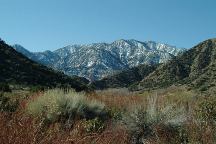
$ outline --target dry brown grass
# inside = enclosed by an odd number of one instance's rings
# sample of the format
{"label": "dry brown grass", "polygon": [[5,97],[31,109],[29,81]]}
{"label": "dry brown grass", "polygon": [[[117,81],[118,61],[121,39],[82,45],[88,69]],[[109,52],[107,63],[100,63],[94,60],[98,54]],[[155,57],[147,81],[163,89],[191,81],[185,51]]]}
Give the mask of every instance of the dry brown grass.
{"label": "dry brown grass", "polygon": [[58,144],[62,144],[60,143],[69,144],[73,143],[76,144],[90,144],[94,142],[96,144],[112,144],[114,143],[123,144],[128,142],[128,136],[127,132],[124,127],[119,126],[115,127],[109,126],[101,133],[86,133],[83,127],[82,122],[83,121],[77,121],[73,129],[65,130],[61,129],[61,128],[60,124],[56,123],[51,125],[47,128],[44,128],[40,126],[40,122],[32,119],[31,118],[18,113],[13,115],[10,115],[2,113],[0,115],[0,127],[1,129],[0,134],[0,138],[1,144],[29,144],[36,143],[51,144],[49,143]]}
{"label": "dry brown grass", "polygon": [[67,144],[89,144],[93,143],[98,144],[104,144],[108,143],[112,144],[114,143],[123,144],[128,142],[128,135],[126,129],[120,125],[113,127],[113,123],[110,121],[106,122],[106,129],[100,133],[90,133],[86,132],[83,126],[83,120],[77,120],[74,125],[72,129],[63,129],[60,123],[54,123],[45,128],[40,119],[34,119],[25,113],[27,103],[40,96],[41,96],[41,93],[37,93],[26,99],[20,100],[20,105],[16,112],[14,113],[0,112],[0,140],[1,144],[23,144],[38,143],[51,144],[49,143],[58,144],[62,143]]}
{"label": "dry brown grass", "polygon": [[2,144],[15,143],[33,143],[33,138],[35,134],[34,132],[35,130],[35,126],[31,118],[23,116],[23,113],[19,112],[13,113],[15,114],[10,114],[2,112],[1,111],[0,118],[0,129],[1,127],[0,134],[0,140]]}
{"label": "dry brown grass", "polygon": [[145,97],[141,97],[138,93],[130,92],[126,89],[107,89],[109,90],[97,91],[88,95],[88,98],[92,99],[96,99],[104,103],[105,103],[106,106],[110,108],[114,108],[112,107],[119,109],[129,109],[129,107],[134,107],[132,106],[140,104],[145,103],[144,101],[146,100]]}
{"label": "dry brown grass", "polygon": [[[93,144],[91,143],[100,144],[124,144],[131,143],[130,140],[131,136],[126,127],[120,123],[116,124],[110,119],[105,122],[106,128],[101,132],[97,132],[87,133],[83,125],[83,120],[77,120],[72,128],[68,129],[62,128],[61,124],[57,122],[45,127],[41,123],[41,119],[34,118],[34,119],[25,113],[26,105],[28,102],[41,96],[44,93],[36,93],[29,96],[24,96],[20,99],[20,103],[19,107],[15,113],[0,112],[0,143],[3,144],[25,144],[36,143],[51,144],[49,143],[58,144]],[[187,120],[184,125],[184,130],[187,136],[188,142],[193,143],[206,143],[211,144],[215,143],[215,126],[209,125],[205,125],[201,124],[197,119],[196,115],[196,111],[199,107],[199,103],[205,99],[205,97],[192,91],[188,91],[186,87],[169,87],[171,88],[160,90],[152,91],[148,91],[141,93],[131,93],[124,89],[116,90],[118,89],[111,89],[103,91],[97,91],[93,93],[87,94],[87,99],[95,99],[104,103],[107,108],[115,108],[122,111],[127,112],[135,106],[140,105],[144,107],[148,105],[147,100],[148,102],[149,97],[156,96],[158,99],[156,103],[157,109],[163,108],[169,104],[175,104],[176,108],[183,107],[185,108],[185,113],[187,116]],[[165,129],[161,129],[161,127],[156,127],[158,134],[160,138],[160,142],[154,138],[147,139],[150,144],[158,143],[169,143],[175,141],[176,135],[175,136],[171,129],[170,132]],[[19,97],[15,97],[16,99]]]}

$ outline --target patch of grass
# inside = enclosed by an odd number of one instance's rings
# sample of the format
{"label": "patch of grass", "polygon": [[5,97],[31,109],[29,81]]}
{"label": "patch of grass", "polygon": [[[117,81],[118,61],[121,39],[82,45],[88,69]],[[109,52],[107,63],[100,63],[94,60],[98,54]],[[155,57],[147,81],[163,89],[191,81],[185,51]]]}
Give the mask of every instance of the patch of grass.
{"label": "patch of grass", "polygon": [[124,111],[120,109],[118,109],[114,107],[113,108],[109,108],[108,111],[109,114],[114,121],[118,121],[123,119],[122,118]]}
{"label": "patch of grass", "polygon": [[104,121],[100,120],[97,116],[96,118],[89,120],[84,121],[84,126],[85,130],[89,133],[96,132],[100,132],[105,128]]}
{"label": "patch of grass", "polygon": [[122,89],[115,89],[99,90],[97,91],[93,94],[89,95],[90,100],[92,98],[93,98],[103,102],[104,103],[105,103],[108,108],[113,109],[118,109],[122,111],[124,111],[133,105],[144,102],[143,101],[143,97],[133,92],[128,91],[128,89],[124,88],[120,88]]}
{"label": "patch of grass", "polygon": [[130,91],[126,88],[119,88],[121,89],[113,88],[108,88],[110,89],[102,90],[97,90],[96,93],[100,95],[104,95],[117,96],[126,96],[124,97],[129,96],[135,95],[133,94],[135,93]]}
{"label": "patch of grass", "polygon": [[73,124],[75,119],[93,119],[97,117],[98,117],[104,120],[107,115],[104,104],[95,100],[88,100],[85,95],[84,93],[78,93],[72,90],[67,90],[67,91],[59,89],[52,89],[54,90],[49,90],[45,92],[42,96],[37,97],[37,98],[30,101],[27,106],[27,112],[35,117],[43,118],[44,119],[52,123],[55,122],[61,122],[70,126],[71,125]]}
{"label": "patch of grass", "polygon": [[15,112],[18,107],[18,101],[17,100],[13,101],[9,98],[10,97],[5,96],[5,94],[1,92],[0,95],[0,111],[9,112]]}
{"label": "patch of grass", "polygon": [[199,119],[202,123],[213,125],[215,125],[216,123],[216,99],[211,97],[208,97],[206,98],[202,101],[200,102],[196,111],[197,111],[197,115]]}

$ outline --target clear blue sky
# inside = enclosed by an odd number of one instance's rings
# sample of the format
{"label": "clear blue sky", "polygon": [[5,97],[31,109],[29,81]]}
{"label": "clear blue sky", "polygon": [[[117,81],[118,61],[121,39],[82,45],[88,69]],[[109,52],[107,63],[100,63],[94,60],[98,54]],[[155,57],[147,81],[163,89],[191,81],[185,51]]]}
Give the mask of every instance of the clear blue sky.
{"label": "clear blue sky", "polygon": [[216,37],[216,0],[0,0],[0,37],[11,45],[17,43],[22,45],[32,51],[54,50],[70,44],[83,44],[97,42],[111,42],[118,39],[136,39],[141,41],[150,40],[167,43],[179,47],[184,47],[189,48],[201,41],[210,38]]}

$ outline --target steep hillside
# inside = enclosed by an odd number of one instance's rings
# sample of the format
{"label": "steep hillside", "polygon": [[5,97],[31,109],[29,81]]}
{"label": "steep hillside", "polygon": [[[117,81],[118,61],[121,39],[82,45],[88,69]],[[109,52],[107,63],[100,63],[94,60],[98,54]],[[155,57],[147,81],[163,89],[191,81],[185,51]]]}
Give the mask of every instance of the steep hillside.
{"label": "steep hillside", "polygon": [[78,76],[71,77],[67,76],[62,73],[56,72],[51,69],[37,63],[29,59],[20,53],[14,50],[11,46],[7,45],[4,41],[0,40],[0,82],[4,82],[17,84],[32,85],[39,85],[51,87],[59,85],[69,85],[77,90],[82,90],[87,88],[86,85],[88,82],[86,79],[77,77]]}
{"label": "steep hillside", "polygon": [[142,42],[134,40],[125,40],[121,39],[113,42],[114,43],[97,43],[86,45],[70,45],[52,52],[48,51],[36,53],[32,53],[30,54],[25,51],[27,50],[20,49],[18,45],[15,45],[14,48],[18,51],[22,53],[31,59],[50,67],[55,69],[60,70],[69,75],[75,75],[79,76],[84,77],[92,81],[101,79],[110,75],[112,75],[117,72],[137,66],[141,64],[154,64],[163,63],[180,53],[184,49],[179,49],[173,46],[165,44],[158,43],[151,41]]}
{"label": "steep hillside", "polygon": [[194,88],[202,90],[205,90],[210,89],[214,87],[216,83],[216,39],[210,39],[201,43],[189,50],[178,56],[174,58],[168,62],[158,67],[155,71],[150,74],[145,78],[137,85],[131,88],[133,90],[137,90],[149,88],[167,87],[173,84],[187,84]]}
{"label": "steep hillside", "polygon": [[142,65],[132,68],[128,69],[130,70],[125,70],[116,74],[112,76],[107,76],[109,77],[104,78],[101,80],[96,81],[92,83],[91,82],[91,87],[95,88],[96,89],[116,88],[129,87],[131,85],[141,81],[143,79],[156,69],[159,65],[160,64],[156,64],[152,65]]}

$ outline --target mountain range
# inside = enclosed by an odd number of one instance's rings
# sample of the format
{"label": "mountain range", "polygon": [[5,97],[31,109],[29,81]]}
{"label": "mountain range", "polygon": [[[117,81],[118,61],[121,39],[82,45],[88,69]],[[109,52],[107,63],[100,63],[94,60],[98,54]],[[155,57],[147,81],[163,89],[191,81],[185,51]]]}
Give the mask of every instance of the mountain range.
{"label": "mountain range", "polygon": [[77,91],[86,90],[88,89],[87,85],[89,82],[87,79],[76,76],[71,77],[47,67],[37,63],[31,60],[22,54],[18,52],[12,47],[8,45],[2,40],[0,38],[0,83],[8,83],[17,85],[36,86],[43,86],[51,88],[52,87],[65,86],[69,86],[77,90]]}
{"label": "mountain range", "polygon": [[[113,51],[104,50],[104,46],[109,44],[91,44],[94,45],[103,45],[103,46],[95,47],[86,45],[82,48],[89,51],[82,55],[80,51],[84,52],[78,45],[75,49],[75,45],[71,48],[66,47],[53,52],[47,51],[40,53],[32,53],[20,46],[16,45],[16,50],[0,39],[0,82],[15,83],[30,85],[43,85],[47,86],[68,85],[76,89],[81,90],[89,88],[99,89],[127,87],[131,90],[136,91],[153,89],[164,88],[173,85],[186,85],[191,88],[203,91],[210,91],[215,93],[216,83],[216,39],[210,39],[200,43],[192,48],[184,51],[176,48],[171,48],[174,54],[172,55],[166,51],[169,49],[166,46],[163,54],[162,51],[164,47],[160,47],[160,56],[158,60],[156,57],[148,57],[141,52],[136,51],[140,46],[133,49],[128,45],[121,49],[119,47],[123,47],[117,42],[129,43],[129,41],[121,40],[113,43],[120,46],[115,49],[122,50],[128,49],[128,54],[118,51],[117,55],[127,55],[124,57],[128,58],[127,54],[131,55],[132,55],[130,50],[136,50],[133,54],[133,59],[124,59],[128,63],[132,63],[131,68],[128,64],[127,68],[114,74],[90,83],[87,79],[76,76],[71,77],[63,74],[63,73],[52,69],[37,63],[31,60],[32,59],[36,61],[40,58],[45,62],[52,64],[57,58],[66,57],[64,60],[70,61],[70,58],[77,57],[77,62],[74,59],[74,63],[85,62],[92,62],[85,59],[98,58],[97,56],[103,56],[96,60],[96,62],[105,62],[105,60],[112,60],[112,57],[108,57],[107,53],[111,55]],[[134,62],[137,58],[139,54],[142,56],[144,55],[147,61],[137,66]],[[96,55],[103,51],[106,51],[101,55]],[[115,65],[117,61],[113,62],[108,61],[112,64]],[[98,67],[94,67],[90,67],[96,71]],[[32,58],[30,59],[23,55],[24,54]],[[151,53],[153,48],[147,52]],[[169,58],[163,59],[165,55]],[[17,52],[21,50],[23,54]],[[79,59],[80,56],[84,59]],[[67,57],[63,54],[69,55]],[[87,54],[93,54],[90,56]],[[84,63],[80,63],[81,66]],[[131,42],[135,40],[130,40]],[[141,49],[146,49],[146,47]],[[69,51],[71,52],[64,52]]]}
{"label": "mountain range", "polygon": [[150,65],[154,64],[163,63],[174,57],[185,50],[177,47],[165,44],[159,43],[153,41],[149,41],[143,42],[135,40],[125,40],[121,39],[110,43],[96,43],[85,45],[70,45],[53,51],[35,52],[31,52],[19,45],[13,45],[14,49],[28,57],[30,59],[55,69],[61,71],[70,76],[74,75],[86,78],[91,81],[99,80],[108,76],[118,73],[123,70],[128,70],[141,64],[145,64]]}
{"label": "mountain range", "polygon": [[[184,52],[173,58],[165,63],[158,65],[142,66],[141,69],[144,72],[141,72],[143,74],[141,78],[138,74],[135,79],[133,77],[136,73],[140,73],[140,69],[139,67],[134,68],[129,71],[124,71],[113,76],[108,77],[98,81],[92,82],[92,87],[99,88],[97,89],[102,89],[114,87],[129,87],[130,90],[138,90],[155,89],[168,87],[172,85],[186,85],[191,88],[196,89],[202,91],[207,91],[215,92],[216,84],[216,39],[210,39],[200,43],[192,48]],[[133,81],[130,81],[132,77]],[[142,78],[142,80],[139,79]]]}

